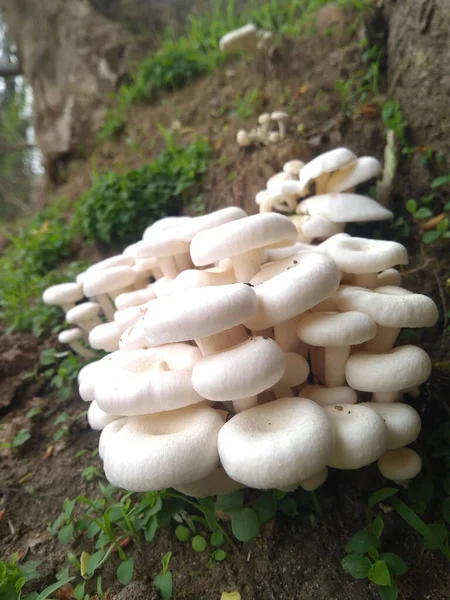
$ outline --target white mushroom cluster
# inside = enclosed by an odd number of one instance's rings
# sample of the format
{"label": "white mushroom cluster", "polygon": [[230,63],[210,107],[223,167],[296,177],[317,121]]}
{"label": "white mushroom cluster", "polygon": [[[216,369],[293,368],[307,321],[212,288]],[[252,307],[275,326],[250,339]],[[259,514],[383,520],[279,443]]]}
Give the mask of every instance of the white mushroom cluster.
{"label": "white mushroom cluster", "polygon": [[[420,472],[421,458],[407,446],[417,438],[421,425],[417,411],[402,401],[402,393],[423,383],[430,376],[431,362],[424,350],[412,345],[394,346],[401,327],[432,327],[438,318],[437,308],[430,298],[404,290],[397,266],[407,264],[406,248],[395,242],[356,238],[341,232],[314,246],[299,242],[297,229],[288,217],[273,212],[249,216],[238,207],[229,207],[201,217],[164,218],[147,229],[142,240],[124,250],[123,254],[98,263],[79,276],[79,282],[47,290],[44,298],[75,314],[69,321],[88,335],[89,344],[111,353],[81,369],[79,376],[80,396],[90,403],[88,418],[92,427],[101,431],[99,450],[109,482],[131,491],[147,491],[172,487],[192,496],[216,495],[244,487],[312,490],[325,483],[328,468],[355,470],[377,461],[382,475],[403,484]],[[89,301],[78,304],[84,294]]]}
{"label": "white mushroom cluster", "polygon": [[254,24],[249,24],[228,33],[219,40],[219,47],[221,51],[227,54],[242,53],[256,54],[267,52],[273,39],[274,35],[272,31],[257,28]]}
{"label": "white mushroom cluster", "polygon": [[278,143],[286,138],[287,130],[287,124],[289,120],[289,115],[282,111],[275,111],[270,114],[266,113],[261,114],[258,119],[259,126],[252,129],[248,132],[243,129],[238,131],[236,138],[237,142],[240,147],[245,147],[257,144],[269,145]]}
{"label": "white mushroom cluster", "polygon": [[299,160],[293,160],[286,162],[281,172],[275,174],[267,181],[266,188],[256,194],[255,200],[261,212],[276,211],[296,215],[291,217],[299,232],[299,240],[308,244],[314,240],[323,240],[344,231],[346,223],[375,221],[393,218],[393,213],[371,198],[354,193],[357,185],[378,177],[382,171],[382,166],[376,158],[368,156],[358,158],[352,151],[346,148],[336,148],[317,157],[306,164]]}

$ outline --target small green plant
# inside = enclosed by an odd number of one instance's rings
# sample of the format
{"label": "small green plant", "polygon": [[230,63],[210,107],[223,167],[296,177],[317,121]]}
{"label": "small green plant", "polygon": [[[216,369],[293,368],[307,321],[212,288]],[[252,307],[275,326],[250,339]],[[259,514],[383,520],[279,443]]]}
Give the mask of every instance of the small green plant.
{"label": "small green plant", "polygon": [[9,448],[18,449],[28,441],[31,437],[31,432],[25,428],[21,428],[14,436],[11,442],[4,442],[0,443],[0,448]]}
{"label": "small green plant", "polygon": [[40,563],[39,561],[31,561],[21,564],[19,560],[18,554],[14,554],[7,562],[0,561],[0,596],[1,600],[45,600],[61,587],[74,578],[68,577],[64,578],[44,589],[41,593],[35,592],[25,592],[25,588],[30,581],[37,579],[41,576],[37,570]]}
{"label": "small green plant", "polygon": [[154,586],[158,589],[160,593],[163,600],[170,600],[172,596],[173,586],[172,574],[169,569],[169,565],[172,553],[168,551],[163,557],[161,562],[162,566],[161,572],[157,575],[155,577],[153,581]]}
{"label": "small green plant", "polygon": [[77,378],[79,372],[84,363],[83,359],[70,351],[59,352],[54,348],[50,348],[42,352],[41,361],[42,374],[47,380],[50,387],[58,390],[60,399],[64,401],[68,399],[73,390],[73,385]]}
{"label": "small green plant", "polygon": [[[445,213],[436,214],[430,206],[433,206],[433,201],[436,201],[436,196],[432,194],[426,197],[422,197],[420,205],[415,199],[409,199],[406,204],[407,211],[411,214],[415,221],[421,222],[428,219],[431,227],[421,233],[421,239],[424,244],[430,244],[440,240],[450,239],[449,217]],[[450,211],[450,201],[444,207],[444,211]],[[433,182],[438,180],[434,179],[431,185],[434,189],[438,186],[433,186]],[[445,178],[440,178],[443,182],[444,185]]]}
{"label": "small green plant", "polygon": [[237,92],[236,101],[236,107],[232,114],[234,116],[242,120],[246,120],[253,117],[261,111],[264,97],[262,92],[258,88],[253,88],[244,93]]}
{"label": "small green plant", "polygon": [[387,100],[383,105],[381,114],[383,122],[387,130],[392,130],[403,146],[407,146],[406,135],[407,122],[403,117],[399,103],[389,100]]}
{"label": "small green plant", "polygon": [[187,192],[207,170],[210,148],[205,139],[200,138],[186,147],[180,148],[168,137],[168,148],[149,164],[138,170],[133,170],[121,175],[110,172],[96,179],[92,188],[81,197],[76,208],[75,220],[86,241],[106,243],[120,242],[124,243],[132,241],[141,235],[146,227],[159,218],[178,213],[184,202],[188,202]]}

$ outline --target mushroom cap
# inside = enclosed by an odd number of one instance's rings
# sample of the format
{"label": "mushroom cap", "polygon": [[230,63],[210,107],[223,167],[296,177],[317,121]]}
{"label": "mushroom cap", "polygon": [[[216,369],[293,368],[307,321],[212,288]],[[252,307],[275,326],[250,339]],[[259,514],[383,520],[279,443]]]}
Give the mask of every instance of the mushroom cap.
{"label": "mushroom cap", "polygon": [[154,222],[151,226],[147,227],[143,235],[143,239],[145,240],[150,237],[156,232],[173,228],[177,228],[183,225],[189,221],[193,217],[187,216],[168,216],[170,217],[165,217]]}
{"label": "mushroom cap", "polygon": [[336,313],[330,312],[309,314],[300,319],[297,328],[297,334],[302,341],[310,345],[327,347],[332,346],[344,346],[360,344],[374,337],[376,333],[376,325],[374,321],[364,313],[356,311],[350,311],[343,313]]}
{"label": "mushroom cap", "polygon": [[222,467],[218,467],[208,475],[202,479],[194,482],[181,485],[175,488],[178,491],[186,495],[198,498],[227,494],[242,488],[243,485],[231,479]]}
{"label": "mushroom cap", "polygon": [[136,274],[130,266],[123,265],[86,273],[83,283],[84,294],[88,297],[104,294],[132,285],[136,279]]}
{"label": "mushroom cap", "polygon": [[77,328],[73,328],[61,331],[58,335],[58,341],[63,344],[69,344],[72,342],[80,340],[83,338],[83,333],[81,329]]}
{"label": "mushroom cap", "polygon": [[395,348],[384,354],[377,354],[365,351],[357,352],[348,358],[345,368],[345,375],[349,386],[358,391],[385,392],[399,391],[422,384],[431,375],[431,362],[429,356],[420,348],[410,345],[406,345]]}
{"label": "mushroom cap", "polygon": [[244,147],[245,147],[249,146],[252,142],[252,138],[251,138],[246,130],[240,129],[242,130],[239,130],[236,136],[236,140],[239,146]]}
{"label": "mushroom cap", "polygon": [[80,370],[78,374],[77,379],[79,385],[82,381],[91,377],[97,368],[99,363],[100,363],[100,360],[95,360],[83,366]]}
{"label": "mushroom cap", "polygon": [[312,252],[314,248],[306,243],[297,242],[291,246],[283,248],[273,249],[268,249],[264,251],[264,255],[267,261],[267,262],[271,262],[278,261],[282,259],[287,258],[294,255],[300,252]]}
{"label": "mushroom cap", "polygon": [[395,265],[408,263],[408,258],[406,248],[397,242],[362,238],[352,237],[346,235],[338,234],[330,238],[324,243],[317,247],[317,251],[324,252],[335,261],[339,268],[347,273],[354,273],[358,274],[379,272]]}
{"label": "mushroom cap", "polygon": [[305,165],[304,161],[294,159],[287,162],[283,165],[283,171],[291,175],[298,177],[300,171]]}
{"label": "mushroom cap", "polygon": [[70,324],[76,324],[95,317],[97,316],[100,310],[100,305],[95,302],[85,302],[75,306],[69,310],[66,314],[66,321]]}
{"label": "mushroom cap", "polygon": [[223,224],[227,223],[247,217],[247,213],[241,208],[235,206],[231,206],[220,210],[215,211],[211,213],[190,219],[187,223],[180,227],[179,232],[180,239],[189,242],[194,238],[196,234],[202,231],[208,230]]}
{"label": "mushroom cap", "polygon": [[275,384],[283,375],[286,365],[285,355],[276,342],[269,338],[259,337],[253,337],[229,349],[201,358],[194,367],[192,373],[192,383],[195,390],[204,398],[216,401],[224,401],[240,399],[256,395]]}
{"label": "mushroom cap", "polygon": [[365,288],[343,286],[332,296],[337,308],[342,311],[355,310],[361,311],[368,315],[379,325],[386,327],[426,327],[433,326],[438,318],[438,310],[432,299],[422,294],[415,294],[403,289],[392,286],[386,286],[369,290]]}
{"label": "mushroom cap", "polygon": [[376,158],[369,156],[364,156],[359,158],[353,163],[331,174],[326,185],[326,192],[332,192],[336,193],[345,191],[358,185],[359,184],[379,176],[382,171],[382,165]]}
{"label": "mushroom cap", "polygon": [[371,198],[362,195],[349,193],[327,193],[308,198],[299,203],[297,207],[297,213],[304,213],[315,217],[315,215],[324,217],[335,223],[364,222],[384,220],[393,218],[393,213]]}
{"label": "mushroom cap", "polygon": [[180,238],[180,227],[171,227],[166,229],[157,230],[153,232],[144,240],[139,243],[137,249],[137,258],[154,257],[159,257],[172,256],[189,252],[189,242]]}
{"label": "mushroom cap", "polygon": [[241,283],[227,285],[196,288],[177,293],[153,301],[144,318],[144,326],[145,334],[150,345],[157,345],[206,337],[231,328],[242,323],[254,315],[258,307],[257,297],[253,288]]}
{"label": "mushroom cap", "polygon": [[119,347],[121,351],[128,352],[133,350],[144,349],[148,348],[149,345],[145,336],[144,327],[144,318],[142,317],[133,325],[124,331],[121,335],[119,341]]}
{"label": "mushroom cap", "polygon": [[[88,402],[92,402],[94,399],[94,390],[95,382],[104,366],[103,359],[85,365],[80,371],[78,375],[78,392],[83,401]],[[112,353],[107,356],[111,356],[116,353]]]}
{"label": "mushroom cap", "polygon": [[289,115],[285,112],[281,111],[273,111],[270,116],[272,120],[279,121],[286,121],[289,119]]}
{"label": "mushroom cap", "polygon": [[387,479],[400,482],[407,481],[417,476],[422,469],[422,459],[416,452],[409,448],[400,448],[389,450],[382,455],[378,461],[378,467],[382,475]]}
{"label": "mushroom cap", "polygon": [[348,405],[342,404],[331,406],[327,406],[323,409],[334,427],[336,439],[334,449],[328,461],[328,466],[339,469],[358,469],[375,461],[383,454],[387,446],[387,429],[382,417],[368,407],[357,404]]}
{"label": "mushroom cap", "polygon": [[125,248],[122,253],[122,255],[126,256],[130,256],[134,258],[136,257],[136,252],[138,245],[139,242],[135,242],[125,247]]}
{"label": "mushroom cap", "polygon": [[179,292],[183,290],[191,289],[200,287],[226,285],[237,282],[235,276],[233,269],[214,268],[201,270],[195,269],[188,269],[181,272],[175,279],[173,285],[173,292]]}
{"label": "mushroom cap", "polygon": [[339,284],[339,272],[335,263],[330,259],[322,255],[310,252],[304,252],[291,257],[291,266],[286,265],[286,270],[257,286],[254,289],[259,302],[258,310],[254,316],[245,321],[245,326],[252,330],[261,330],[286,321],[304,312],[333,294]]}
{"label": "mushroom cap", "polygon": [[306,237],[313,238],[328,238],[342,232],[345,224],[338,223],[334,223],[324,217],[317,215],[307,218],[302,225],[302,232]]}
{"label": "mushroom cap", "polygon": [[246,410],[238,414],[226,423],[219,432],[218,445],[221,462],[230,477],[248,486],[263,489],[285,487],[310,477],[325,467],[333,452],[334,444],[333,428],[321,407],[311,401],[300,398],[285,398]]}
{"label": "mushroom cap", "polygon": [[389,450],[405,446],[415,441],[419,435],[421,430],[421,420],[419,415],[415,409],[409,405],[400,402],[390,403],[367,402],[360,405],[366,406],[376,412],[384,419],[387,429],[387,449]]}
{"label": "mushroom cap", "polygon": [[67,304],[74,303],[82,299],[84,295],[81,283],[70,282],[68,283],[62,283],[50,287],[45,290],[42,297],[44,303],[48,305],[54,305],[61,306]]}
{"label": "mushroom cap", "polygon": [[309,372],[309,366],[307,360],[299,354],[295,352],[284,352],[286,367],[284,373],[277,383],[275,383],[273,387],[281,386],[288,388],[293,388],[304,382],[308,378]]}
{"label": "mushroom cap", "polygon": [[119,310],[115,311],[114,316],[114,321],[121,333],[133,325],[141,318],[145,315],[148,309],[149,304],[155,300],[151,300],[143,304],[137,306],[133,306]]}
{"label": "mushroom cap", "polygon": [[118,310],[122,310],[134,306],[138,306],[144,303],[156,298],[155,292],[152,287],[148,287],[130,292],[126,292],[119,295],[115,298],[115,305]]}
{"label": "mushroom cap", "polygon": [[274,190],[278,191],[280,182],[288,181],[292,181],[294,176],[284,171],[275,174],[268,179],[266,185],[267,191],[271,191]]}
{"label": "mushroom cap", "polygon": [[115,322],[107,322],[109,323],[104,323],[93,328],[89,333],[89,343],[92,348],[104,350],[110,352],[117,350],[121,333]]}
{"label": "mushroom cap", "polygon": [[220,39],[219,46],[220,50],[226,53],[230,53],[239,52],[256,48],[256,44],[258,40],[257,32],[258,30],[254,24],[247,24],[247,25],[229,32]]}
{"label": "mushroom cap", "polygon": [[90,404],[88,410],[88,422],[91,428],[95,430],[102,430],[110,423],[122,417],[112,414],[107,413],[100,409],[94,399]]}
{"label": "mushroom cap", "polygon": [[271,117],[269,113],[262,113],[258,118],[258,123],[262,125],[271,121]]}
{"label": "mushroom cap", "polygon": [[96,380],[94,391],[94,396],[100,408],[106,412],[129,416],[149,414],[173,410],[204,401],[193,388],[191,380],[193,366],[200,356],[200,352],[197,348],[184,344],[170,344],[158,348],[142,349],[124,353],[120,361],[114,361],[107,366]]}
{"label": "mushroom cap", "polygon": [[339,404],[357,404],[357,394],[353,389],[347,386],[339,386],[331,388],[316,384],[312,384],[301,389],[301,396],[309,399],[317,403],[322,406],[331,406]]}
{"label": "mushroom cap", "polygon": [[314,475],[305,480],[299,482],[299,484],[304,490],[309,491],[313,491],[318,488],[325,483],[328,476],[328,468],[326,467]]}
{"label": "mushroom cap", "polygon": [[212,229],[199,232],[192,240],[190,250],[192,260],[196,266],[206,265],[224,258],[229,258],[259,248],[290,246],[297,240],[297,231],[295,227],[287,217],[273,213],[264,213],[250,216],[218,226]]}
{"label": "mushroom cap", "polygon": [[135,492],[145,492],[178,486],[202,479],[218,467],[217,435],[223,424],[223,419],[219,412],[202,404],[147,416],[120,419],[107,426],[101,434],[99,446],[104,462],[104,468],[107,479],[114,485]]}
{"label": "mushroom cap", "polygon": [[346,148],[340,147],[320,155],[309,162],[300,170],[299,175],[300,182],[304,188],[312,181],[324,174],[335,171],[355,161],[357,157],[353,152]]}
{"label": "mushroom cap", "polygon": [[402,282],[402,274],[397,270],[393,268],[390,268],[383,271],[377,275],[377,283],[376,287],[393,286],[400,287]]}
{"label": "mushroom cap", "polygon": [[115,255],[98,262],[92,265],[87,269],[87,273],[90,273],[119,266],[133,266],[135,261],[133,256],[129,254],[125,255],[121,254],[119,255]]}

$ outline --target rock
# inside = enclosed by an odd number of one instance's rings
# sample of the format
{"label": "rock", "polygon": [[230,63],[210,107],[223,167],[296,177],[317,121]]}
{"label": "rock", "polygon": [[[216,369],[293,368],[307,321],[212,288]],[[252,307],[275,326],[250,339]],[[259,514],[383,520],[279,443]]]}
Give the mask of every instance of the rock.
{"label": "rock", "polygon": [[150,585],[143,582],[138,581],[134,581],[125,587],[115,596],[114,600],[159,600],[160,597],[156,589]]}

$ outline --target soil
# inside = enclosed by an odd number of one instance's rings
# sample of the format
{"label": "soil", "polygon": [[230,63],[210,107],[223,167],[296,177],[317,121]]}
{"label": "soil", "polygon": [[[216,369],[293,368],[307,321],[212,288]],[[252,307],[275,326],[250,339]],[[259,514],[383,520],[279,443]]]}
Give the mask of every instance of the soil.
{"label": "soil", "polygon": [[[208,211],[235,203],[255,213],[254,195],[287,159],[298,158],[305,160],[336,145],[347,145],[360,155],[370,154],[382,159],[385,137],[380,115],[345,117],[335,83],[352,75],[361,67],[357,34],[363,25],[352,16],[332,34],[326,33],[280,44],[267,61],[241,61],[229,64],[185,89],[159,97],[157,105],[132,107],[126,130],[119,138],[105,142],[90,161],[71,164],[68,182],[54,193],[75,200],[90,185],[92,163],[99,173],[111,169],[122,171],[143,165],[165,146],[157,124],[176,131],[176,135],[186,141],[197,135],[206,135],[214,148],[213,161],[205,181],[203,198]],[[384,483],[374,466],[355,472],[333,472],[326,485],[317,492],[324,518],[313,518],[307,508],[294,518],[278,518],[264,527],[260,536],[251,543],[238,544],[229,553],[228,559],[208,571],[205,558],[179,542],[170,530],[162,530],[143,553],[130,546],[130,554],[135,557],[136,580],[121,590],[114,576],[117,557],[103,571],[103,586],[110,600],[151,600],[159,598],[150,581],[160,569],[161,556],[171,550],[175,600],[219,599],[221,592],[238,590],[244,600],[375,600],[378,596],[375,586],[350,578],[340,566],[348,539],[364,526],[368,495]],[[0,337],[0,443],[10,440],[19,429],[31,426],[31,439],[18,449],[0,448],[0,560],[19,550],[25,559],[41,559],[39,590],[54,581],[55,573],[64,565],[69,547],[61,545],[46,528],[61,512],[63,500],[82,494],[95,498],[98,482],[85,480],[80,474],[88,464],[101,469],[101,461],[92,454],[98,443],[98,432],[90,430],[84,417],[74,419],[86,408],[75,391],[69,400],[62,402],[38,372],[41,352],[55,342],[38,340],[29,335],[4,335]],[[385,516],[384,547],[405,557],[410,569],[400,580],[400,600],[450,600],[450,570],[445,557],[425,549],[420,539],[391,512]],[[404,273],[405,287],[432,295],[442,314],[446,313],[445,283],[450,271],[443,247],[423,250],[415,231],[406,242],[412,259]],[[428,432],[438,421],[448,417],[448,380],[438,365],[448,361],[449,350],[442,317],[437,327],[424,333],[418,343],[429,352],[436,367],[430,384],[414,402],[422,414]],[[236,129],[255,127],[258,113],[285,107],[292,116],[287,139],[278,145],[239,149],[235,141]],[[394,211],[401,211],[406,198],[423,192],[432,177],[428,169],[415,160],[400,167],[393,200]],[[234,116],[237,95],[258,88],[262,100],[253,118],[243,121]],[[63,410],[74,418],[67,434],[55,443],[52,437],[59,427],[54,421]],[[31,406],[39,406],[42,412],[30,422],[24,416]],[[395,237],[395,232],[387,226],[374,234]],[[362,235],[375,231],[360,227]]]}

